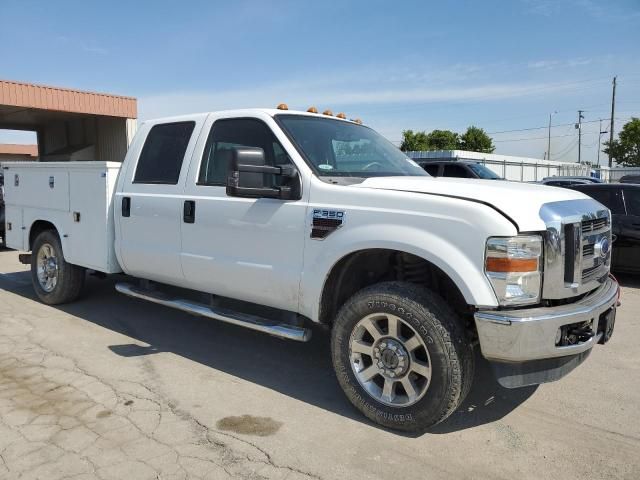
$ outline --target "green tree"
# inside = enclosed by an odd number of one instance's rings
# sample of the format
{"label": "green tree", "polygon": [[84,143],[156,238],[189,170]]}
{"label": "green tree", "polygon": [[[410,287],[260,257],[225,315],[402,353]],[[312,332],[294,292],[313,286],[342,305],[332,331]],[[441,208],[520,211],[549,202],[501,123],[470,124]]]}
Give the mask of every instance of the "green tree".
{"label": "green tree", "polygon": [[403,140],[400,147],[401,151],[421,151],[428,150],[427,134],[423,131],[414,132],[413,130],[405,130],[402,132],[403,136]]}
{"label": "green tree", "polygon": [[624,125],[622,130],[619,134],[619,138],[611,142],[605,142],[604,153],[611,156],[619,164],[623,166],[632,167],[640,166],[640,119],[633,116],[630,121]]}
{"label": "green tree", "polygon": [[489,137],[483,129],[473,126],[467,128],[465,133],[460,136],[459,148],[463,150],[486,153],[493,153],[495,149],[491,137]]}
{"label": "green tree", "polygon": [[459,148],[459,136],[457,133],[447,130],[434,130],[428,134],[427,133],[428,150],[454,150]]}

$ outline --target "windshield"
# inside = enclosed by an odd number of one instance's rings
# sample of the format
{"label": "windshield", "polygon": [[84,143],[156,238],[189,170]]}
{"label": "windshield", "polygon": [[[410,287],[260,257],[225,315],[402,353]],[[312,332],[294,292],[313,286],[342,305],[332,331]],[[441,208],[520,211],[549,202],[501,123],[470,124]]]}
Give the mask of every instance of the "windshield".
{"label": "windshield", "polygon": [[501,179],[501,177],[487,167],[481,164],[477,163],[471,163],[467,165],[481,178],[484,179]]}
{"label": "windshield", "polygon": [[419,165],[405,155],[396,147],[372,129],[353,123],[327,118],[287,114],[275,116],[301,154],[308,160],[318,176],[331,177],[341,176],[365,178],[379,176],[429,176]]}

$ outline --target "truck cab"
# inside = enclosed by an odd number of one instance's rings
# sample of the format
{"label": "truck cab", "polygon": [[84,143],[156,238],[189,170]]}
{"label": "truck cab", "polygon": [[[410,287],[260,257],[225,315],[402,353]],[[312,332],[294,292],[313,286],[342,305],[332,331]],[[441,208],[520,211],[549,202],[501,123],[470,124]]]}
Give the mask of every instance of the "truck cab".
{"label": "truck cab", "polygon": [[40,299],[50,305],[74,300],[80,294],[86,268],[109,273],[124,272],[137,281],[120,282],[115,288],[127,295],[293,340],[308,341],[313,322],[331,328],[331,356],[337,379],[351,402],[365,415],[383,426],[410,431],[422,430],[445,419],[461,404],[473,380],[474,350],[479,348],[502,384],[512,388],[559,379],[585,360],[595,344],[607,342],[613,331],[619,286],[609,274],[611,259],[611,215],[607,208],[579,192],[536,185],[433,177],[369,127],[341,116],[291,111],[282,106],[277,109],[248,109],[181,116],[145,122],[139,129],[121,166],[97,162],[39,165],[6,164],[8,217],[11,221],[10,247],[33,252],[22,257],[31,264],[34,288]]}

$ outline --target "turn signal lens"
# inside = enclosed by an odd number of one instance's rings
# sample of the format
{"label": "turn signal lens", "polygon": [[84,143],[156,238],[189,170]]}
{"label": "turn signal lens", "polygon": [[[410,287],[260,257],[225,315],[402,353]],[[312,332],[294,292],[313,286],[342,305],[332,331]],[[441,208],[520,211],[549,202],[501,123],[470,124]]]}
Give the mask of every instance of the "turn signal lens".
{"label": "turn signal lens", "polygon": [[538,270],[538,259],[499,258],[491,257],[486,259],[486,270],[490,272],[534,272]]}
{"label": "turn signal lens", "polygon": [[284,103],[282,103],[277,106],[278,111],[279,110],[288,110],[288,105]]}

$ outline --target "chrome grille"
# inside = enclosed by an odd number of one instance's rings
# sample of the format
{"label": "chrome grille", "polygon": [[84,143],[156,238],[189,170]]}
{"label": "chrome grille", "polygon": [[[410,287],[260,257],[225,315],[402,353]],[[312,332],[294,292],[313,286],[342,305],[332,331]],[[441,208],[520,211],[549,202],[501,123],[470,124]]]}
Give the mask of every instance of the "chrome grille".
{"label": "chrome grille", "polygon": [[588,199],[578,199],[545,204],[541,209],[540,214],[546,225],[543,289],[543,299],[563,299],[573,297],[593,290],[602,284],[608,275],[611,259],[610,247],[611,243],[610,213],[594,200]]}
{"label": "chrome grille", "polygon": [[589,233],[604,229],[608,226],[608,218],[596,218],[594,219],[584,220],[581,222],[582,232],[585,233]]}

